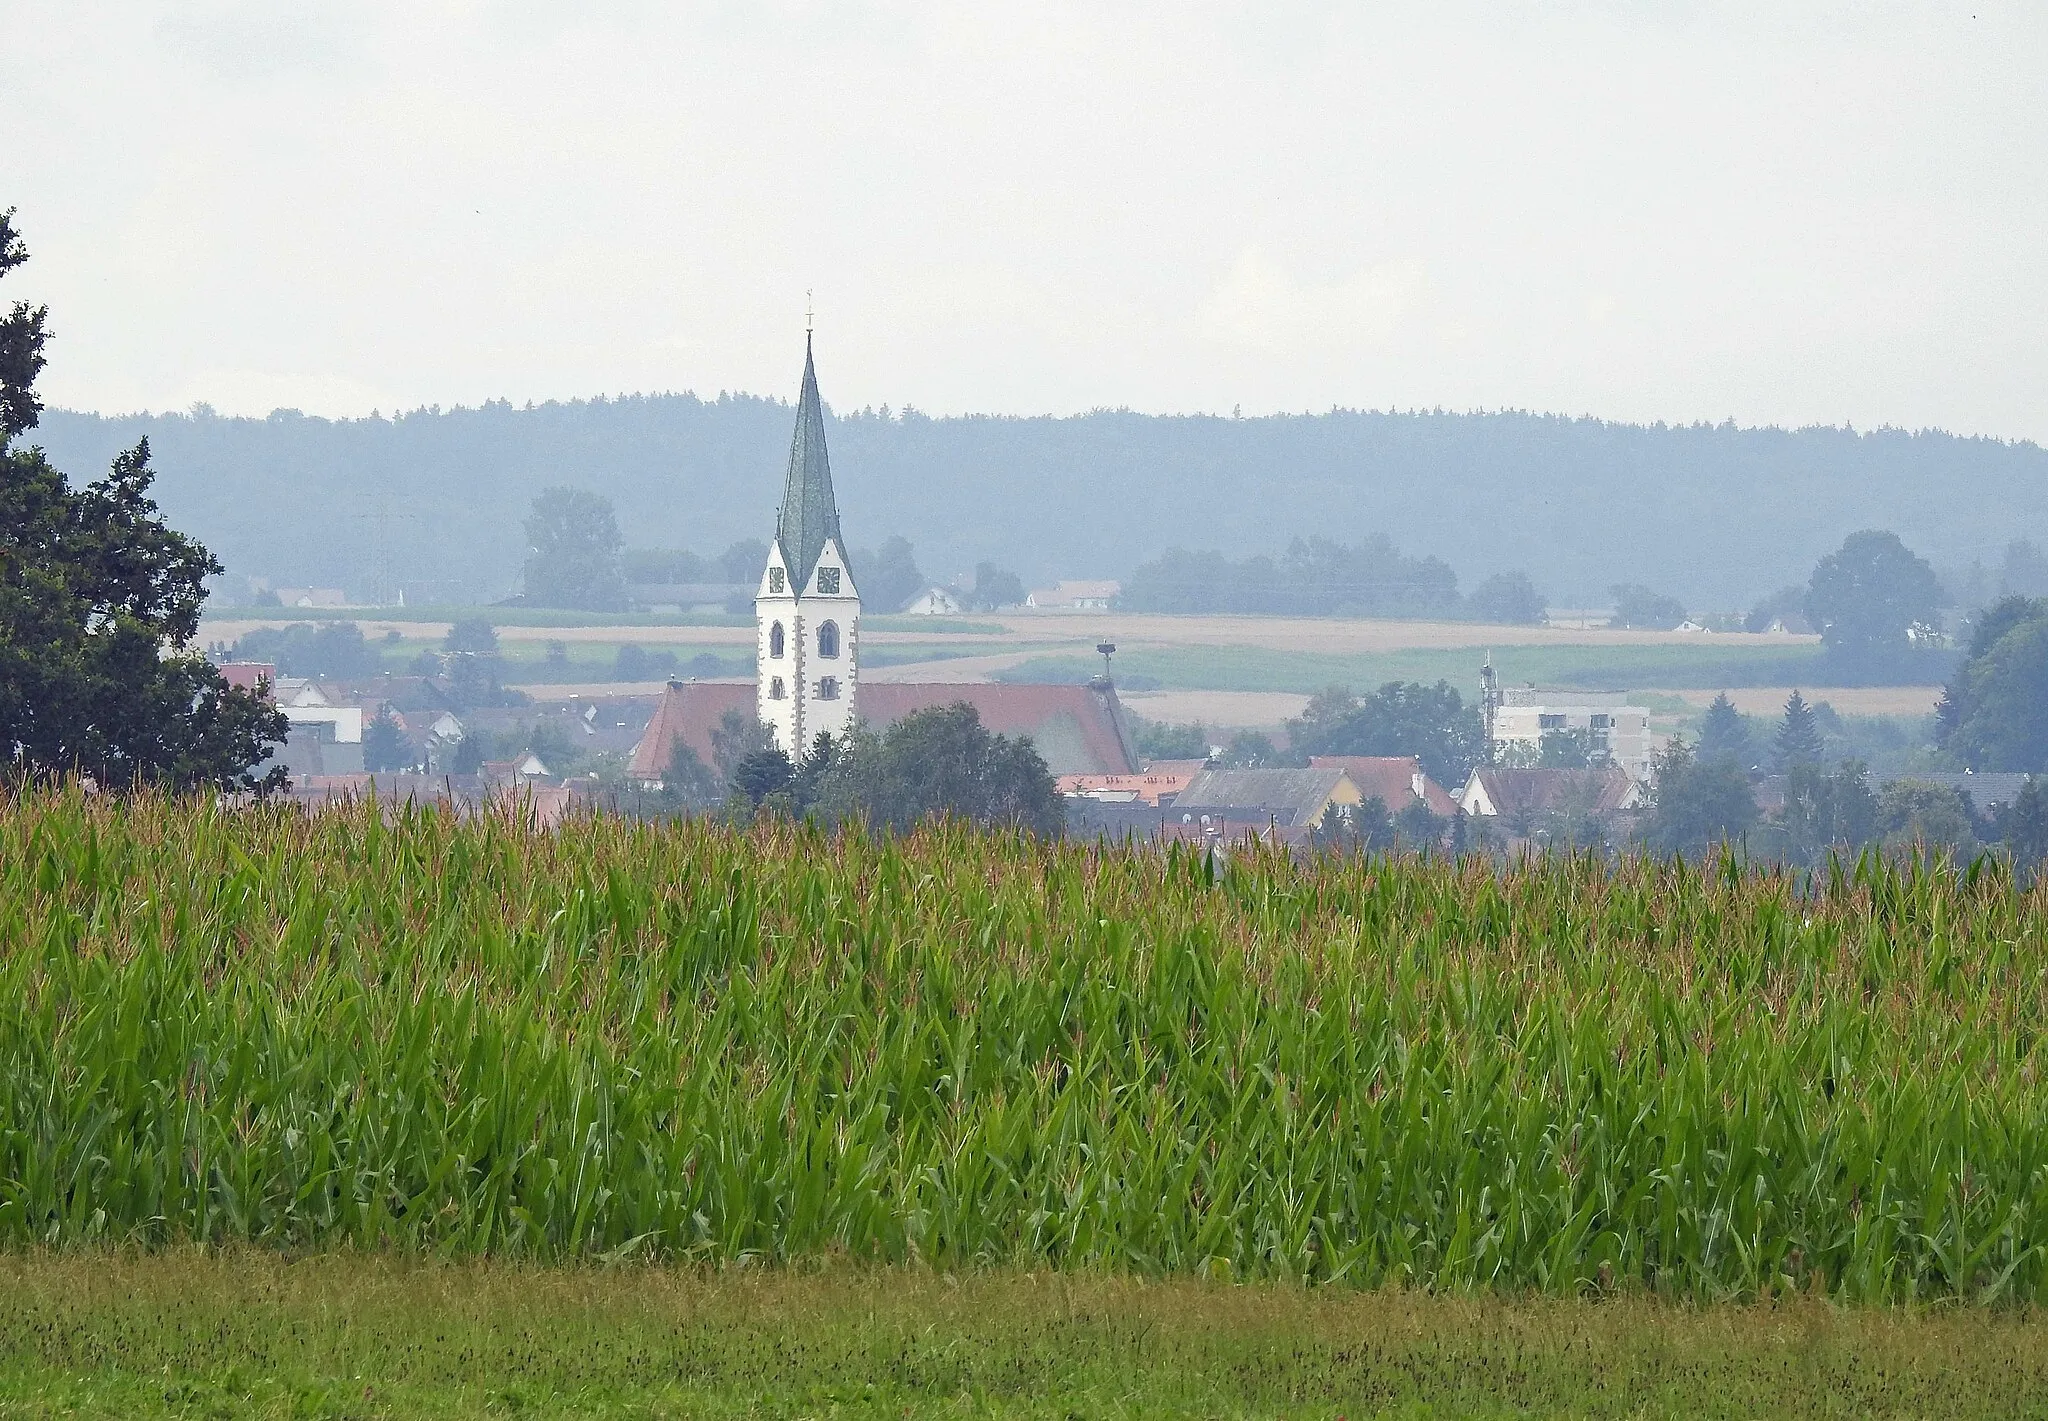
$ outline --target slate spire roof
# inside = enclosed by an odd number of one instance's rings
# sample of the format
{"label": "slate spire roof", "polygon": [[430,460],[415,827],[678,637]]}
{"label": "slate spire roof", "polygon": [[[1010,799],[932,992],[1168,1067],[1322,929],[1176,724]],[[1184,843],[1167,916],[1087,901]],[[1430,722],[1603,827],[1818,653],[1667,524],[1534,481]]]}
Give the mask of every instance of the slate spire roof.
{"label": "slate spire roof", "polygon": [[806,588],[827,539],[840,539],[840,528],[827,452],[822,409],[808,335],[805,366],[783,499],[775,533],[786,562],[794,591]]}

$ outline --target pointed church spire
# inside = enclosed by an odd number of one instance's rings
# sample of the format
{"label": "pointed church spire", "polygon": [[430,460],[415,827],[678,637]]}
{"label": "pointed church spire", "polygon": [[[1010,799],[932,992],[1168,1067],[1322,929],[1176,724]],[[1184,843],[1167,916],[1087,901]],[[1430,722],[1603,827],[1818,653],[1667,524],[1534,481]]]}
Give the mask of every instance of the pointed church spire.
{"label": "pointed church spire", "polygon": [[812,356],[810,334],[807,329],[805,366],[783,499],[775,533],[787,565],[793,589],[805,589],[827,539],[840,539],[840,528],[826,445],[822,409]]}

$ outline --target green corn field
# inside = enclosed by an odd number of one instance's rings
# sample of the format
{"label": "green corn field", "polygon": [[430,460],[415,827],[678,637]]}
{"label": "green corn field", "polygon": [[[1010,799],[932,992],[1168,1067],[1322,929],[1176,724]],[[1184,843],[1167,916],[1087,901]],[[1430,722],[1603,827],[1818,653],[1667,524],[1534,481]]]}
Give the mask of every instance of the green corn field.
{"label": "green corn field", "polygon": [[904,839],[588,817],[542,833],[507,818],[257,808],[50,792],[0,800],[0,1239],[13,1248],[228,1243],[533,1258],[851,1259],[1572,1293],[1634,1289],[1707,1300],[1806,1289],[1850,1300],[2043,1299],[2048,1281],[2048,888],[2019,889],[2004,871],[1863,863],[1811,882],[1749,868],[1552,858],[1515,867],[1406,858],[1310,862],[1246,852],[1219,869],[1199,856],[1055,843],[938,824]]}

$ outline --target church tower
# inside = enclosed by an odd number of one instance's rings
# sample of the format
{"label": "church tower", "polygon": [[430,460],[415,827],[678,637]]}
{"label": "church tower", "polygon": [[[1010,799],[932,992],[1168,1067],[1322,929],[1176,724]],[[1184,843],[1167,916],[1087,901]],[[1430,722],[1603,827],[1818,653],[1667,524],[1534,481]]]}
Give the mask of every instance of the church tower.
{"label": "church tower", "polygon": [[807,334],[806,360],[785,487],[773,541],[757,593],[757,714],[792,760],[807,752],[821,732],[839,736],[855,722],[856,706],[859,599],[846,559],[831,477],[820,398]]}

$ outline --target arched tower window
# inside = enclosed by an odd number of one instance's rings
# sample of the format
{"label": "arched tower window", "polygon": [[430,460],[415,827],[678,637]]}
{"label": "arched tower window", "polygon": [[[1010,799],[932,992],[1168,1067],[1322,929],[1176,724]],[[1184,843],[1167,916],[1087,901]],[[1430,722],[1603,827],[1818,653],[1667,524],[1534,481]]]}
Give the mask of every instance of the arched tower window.
{"label": "arched tower window", "polygon": [[839,654],[839,629],[834,621],[826,620],[819,627],[817,636],[818,642],[818,654],[824,658],[837,658]]}
{"label": "arched tower window", "polygon": [[783,625],[779,620],[771,624],[769,636],[769,654],[772,659],[781,659],[785,653],[785,635]]}

